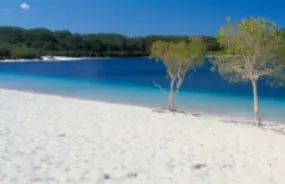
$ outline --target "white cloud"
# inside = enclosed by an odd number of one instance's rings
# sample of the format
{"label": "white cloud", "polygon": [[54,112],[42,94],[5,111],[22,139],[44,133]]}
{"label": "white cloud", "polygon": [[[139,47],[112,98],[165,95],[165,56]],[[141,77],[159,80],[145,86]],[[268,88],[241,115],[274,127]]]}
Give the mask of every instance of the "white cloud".
{"label": "white cloud", "polygon": [[20,5],[21,9],[26,10],[28,10],[32,7],[27,3],[23,3]]}

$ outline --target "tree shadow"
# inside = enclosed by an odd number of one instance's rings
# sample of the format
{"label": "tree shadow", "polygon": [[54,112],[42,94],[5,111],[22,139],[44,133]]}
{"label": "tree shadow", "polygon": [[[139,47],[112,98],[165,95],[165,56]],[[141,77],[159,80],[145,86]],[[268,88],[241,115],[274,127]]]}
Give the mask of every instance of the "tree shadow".
{"label": "tree shadow", "polygon": [[285,125],[274,123],[263,123],[261,127],[256,126],[256,122],[250,121],[233,120],[220,119],[221,122],[228,123],[238,124],[245,125],[251,125],[264,130],[271,130],[275,132],[279,133],[283,135],[285,135]]}
{"label": "tree shadow", "polygon": [[181,110],[175,109],[177,110],[171,110],[168,108],[161,108],[152,110],[153,112],[160,113],[167,113],[180,114],[184,114],[185,116],[190,115],[197,117],[201,117],[201,115],[197,113],[192,113]]}

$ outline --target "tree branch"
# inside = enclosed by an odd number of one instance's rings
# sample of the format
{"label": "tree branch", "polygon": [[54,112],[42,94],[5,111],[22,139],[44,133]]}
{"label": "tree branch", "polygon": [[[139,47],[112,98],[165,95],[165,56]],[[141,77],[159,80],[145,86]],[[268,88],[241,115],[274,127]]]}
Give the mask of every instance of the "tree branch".
{"label": "tree branch", "polygon": [[267,69],[264,71],[256,71],[256,75],[261,76],[266,76],[271,75],[276,72],[278,72],[285,69],[285,67],[283,66],[279,66],[277,67],[276,67],[272,69]]}
{"label": "tree branch", "polygon": [[170,93],[168,91],[164,89],[158,84],[153,80],[154,86],[156,86],[157,87],[168,95]]}

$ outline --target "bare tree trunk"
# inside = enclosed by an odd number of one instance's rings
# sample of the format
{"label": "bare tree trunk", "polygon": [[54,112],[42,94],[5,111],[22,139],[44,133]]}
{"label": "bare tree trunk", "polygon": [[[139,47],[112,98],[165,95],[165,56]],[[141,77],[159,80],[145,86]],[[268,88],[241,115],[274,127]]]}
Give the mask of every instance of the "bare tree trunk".
{"label": "bare tree trunk", "polygon": [[259,102],[258,95],[257,86],[257,82],[258,81],[254,80],[252,81],[253,93],[254,99],[253,97],[254,102],[254,106],[253,107],[256,120],[256,126],[260,126],[262,125],[261,118],[259,114]]}
{"label": "bare tree trunk", "polygon": [[168,104],[169,102],[169,110],[171,111],[175,111],[174,99],[175,97],[175,91],[174,87],[175,83],[177,77],[176,76],[172,76],[171,79],[170,88],[169,99]]}

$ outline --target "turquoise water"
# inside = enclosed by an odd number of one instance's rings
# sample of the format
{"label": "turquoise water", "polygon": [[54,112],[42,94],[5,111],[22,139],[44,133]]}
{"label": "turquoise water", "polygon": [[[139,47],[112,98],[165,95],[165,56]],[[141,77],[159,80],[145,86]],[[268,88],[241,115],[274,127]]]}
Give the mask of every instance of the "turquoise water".
{"label": "turquoise water", "polygon": [[[95,60],[69,62],[47,63],[0,63],[0,87],[4,88],[67,96],[86,99],[103,101],[153,107],[167,107],[167,95],[153,85],[153,81],[160,84],[167,89],[168,82],[163,65],[159,64],[147,59],[99,59]],[[196,113],[201,113],[216,114],[226,117],[233,117],[239,120],[248,119],[252,119],[252,97],[250,85],[245,83],[231,85],[221,79],[217,74],[210,72],[207,65],[197,71],[194,75],[189,76],[185,82],[183,87],[177,98],[176,104],[179,108]],[[285,122],[285,88],[270,88],[261,83],[259,86],[261,112],[265,121]]]}

